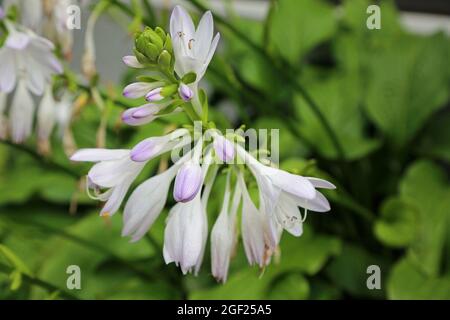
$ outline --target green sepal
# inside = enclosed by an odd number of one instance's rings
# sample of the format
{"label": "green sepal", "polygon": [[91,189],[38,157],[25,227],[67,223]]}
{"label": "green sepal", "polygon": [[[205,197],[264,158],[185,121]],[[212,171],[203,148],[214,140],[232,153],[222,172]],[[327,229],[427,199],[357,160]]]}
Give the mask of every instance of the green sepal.
{"label": "green sepal", "polygon": [[136,57],[139,63],[144,64],[144,65],[149,63],[150,62],[148,58],[143,54],[141,52],[140,53],[136,47],[135,49],[133,49],[134,54]]}
{"label": "green sepal", "polygon": [[171,96],[176,93],[178,88],[178,84],[173,84],[166,86],[161,90],[161,94],[163,97],[167,97]]}
{"label": "green sepal", "polygon": [[182,83],[186,84],[190,84],[196,81],[197,77],[196,73],[192,72],[190,72],[183,76],[183,78],[181,80]]}
{"label": "green sepal", "polygon": [[167,37],[165,31],[160,27],[156,27],[155,29],[155,33],[160,37],[163,42],[165,42]]}

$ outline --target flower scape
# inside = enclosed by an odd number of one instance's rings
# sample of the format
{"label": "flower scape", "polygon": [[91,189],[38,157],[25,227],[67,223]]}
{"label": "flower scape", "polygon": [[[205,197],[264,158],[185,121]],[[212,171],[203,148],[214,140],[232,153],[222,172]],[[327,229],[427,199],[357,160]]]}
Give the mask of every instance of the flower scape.
{"label": "flower scape", "polygon": [[[166,221],[163,252],[165,263],[174,263],[181,268],[183,274],[191,273],[198,274],[205,254],[206,243],[210,238],[212,275],[220,282],[225,282],[239,236],[241,237],[248,263],[263,269],[268,265],[277,249],[284,230],[296,237],[302,236],[302,227],[308,211],[325,212],[330,210],[329,202],[318,189],[334,189],[335,185],[322,179],[297,175],[276,168],[275,163],[257,157],[258,152],[246,151],[245,140],[239,133],[224,134],[217,129],[215,124],[208,120],[208,101],[206,92],[199,85],[219,44],[220,34],[214,34],[213,16],[209,11],[205,13],[196,27],[188,13],[178,5],[173,11],[170,18],[170,34],[159,27],[154,29],[147,27],[136,35],[133,55],[125,56],[122,61],[130,68],[141,70],[138,81],[128,85],[122,90],[125,98],[147,100],[140,106],[127,109],[122,115],[122,121],[131,126],[151,125],[151,121],[176,113],[184,112],[192,122],[163,136],[152,136],[143,140],[130,149],[108,149],[102,148],[80,149],[71,156],[72,161],[94,163],[87,176],[87,188],[91,197],[106,202],[101,211],[101,216],[112,216],[118,211],[134,181],[149,161],[172,151],[172,165],[164,171],[148,179],[133,190],[124,207],[122,235],[134,242],[140,240],[148,231],[164,209],[173,181],[173,198],[177,203],[171,208]],[[218,174],[226,175],[226,185],[220,212],[209,235],[207,203]],[[26,40],[12,39],[7,50],[19,50],[28,42],[32,45],[33,38],[29,36]],[[258,192],[255,198],[249,189],[251,182],[256,182]],[[25,82],[19,82],[19,90],[25,90]],[[46,44],[40,44],[39,49],[44,50]],[[198,127],[206,133],[198,134]]]}

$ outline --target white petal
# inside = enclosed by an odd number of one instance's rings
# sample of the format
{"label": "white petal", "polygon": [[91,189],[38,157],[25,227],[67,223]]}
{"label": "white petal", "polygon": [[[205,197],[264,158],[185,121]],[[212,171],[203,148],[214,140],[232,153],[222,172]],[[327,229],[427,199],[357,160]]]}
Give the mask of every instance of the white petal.
{"label": "white petal", "polygon": [[314,199],[306,199],[295,197],[294,198],[298,206],[305,208],[312,211],[319,212],[326,212],[330,211],[330,205],[328,201],[324,195],[318,191],[317,191]]}
{"label": "white petal", "polygon": [[162,211],[165,205],[170,184],[174,177],[176,171],[169,169],[161,174],[153,177],[147,180],[135,189],[128,200],[124,210],[123,220],[124,224],[122,232],[123,237],[124,236],[134,235],[138,231],[137,236],[132,239],[136,240],[143,235],[142,231],[147,231]]}
{"label": "white petal", "polygon": [[212,59],[215,52],[220,39],[220,33],[217,33],[213,40],[209,49],[208,55],[207,56],[205,61],[204,59],[204,63],[207,67],[208,66]]}
{"label": "white petal", "polygon": [[146,163],[138,163],[133,161],[127,156],[121,159],[110,161],[103,161],[96,164],[92,167],[88,174],[88,176],[92,182],[102,187],[107,188],[114,187],[121,183],[131,175],[138,174],[145,164]]}
{"label": "white petal", "polygon": [[311,177],[306,177],[313,185],[316,188],[332,189],[336,189],[336,186],[328,181],[322,179]]}
{"label": "white petal", "polygon": [[113,188],[113,190],[107,202],[103,208],[100,214],[103,215],[107,215],[111,216],[115,214],[119,208],[130,186],[134,179],[134,177],[132,176],[129,178],[121,184]]}
{"label": "white petal", "polygon": [[177,5],[174,9],[171,16],[170,27],[171,34],[172,38],[179,36],[178,33],[181,32],[183,33],[185,38],[189,40],[194,38],[195,28],[192,20],[189,14],[181,6]]}
{"label": "white petal", "polygon": [[14,142],[19,143],[23,142],[31,133],[33,124],[34,112],[34,103],[32,97],[26,88],[25,84],[22,80],[18,85],[13,99],[10,111],[10,123],[12,139]]}
{"label": "white petal", "polygon": [[0,64],[0,91],[4,92],[9,93],[13,90],[16,84],[16,76],[15,59],[14,52],[5,47],[2,49],[0,49],[0,61],[3,61]]}
{"label": "white petal", "polygon": [[129,154],[130,150],[124,149],[107,149],[93,148],[91,149],[81,149],[76,152],[71,156],[70,160],[74,161],[85,162],[96,162],[110,160],[117,160],[123,158]]}
{"label": "white petal", "polygon": [[45,93],[38,108],[37,115],[37,125],[38,135],[39,139],[44,140],[48,140],[50,136],[54,126],[55,120],[55,112],[56,114],[55,105],[56,103],[54,99],[51,86],[48,86],[45,91]]}
{"label": "white petal", "polygon": [[297,175],[291,174],[282,170],[266,167],[267,168],[264,173],[268,175],[272,182],[281,189],[294,195],[300,197],[307,199],[312,199],[316,196],[316,191],[314,187],[310,181],[304,177]]}
{"label": "white petal", "polygon": [[210,11],[207,11],[202,17],[197,28],[195,35],[195,40],[194,47],[195,57],[203,61],[207,58],[211,45],[211,40],[212,42],[214,28],[212,15]]}
{"label": "white petal", "polygon": [[265,250],[264,229],[264,223],[261,214],[255,206],[250,198],[245,186],[242,186],[243,192],[242,221],[241,229],[245,252],[250,265],[256,264],[263,268],[264,265],[264,254]]}

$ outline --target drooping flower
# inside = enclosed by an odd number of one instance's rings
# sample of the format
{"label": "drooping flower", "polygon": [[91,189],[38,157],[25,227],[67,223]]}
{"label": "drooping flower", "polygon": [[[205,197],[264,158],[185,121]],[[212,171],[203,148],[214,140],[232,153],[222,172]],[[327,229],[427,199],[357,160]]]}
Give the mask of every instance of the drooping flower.
{"label": "drooping flower", "polygon": [[[108,189],[104,193],[95,195],[94,197],[107,202],[101,211],[101,215],[113,215],[119,208],[131,184],[139,174],[147,162],[153,158],[169,150],[173,147],[172,140],[164,138],[159,141],[160,145],[155,148],[153,154],[147,154],[146,161],[137,162],[132,160],[132,151],[125,149],[116,150],[100,149],[82,149],[76,152],[71,158],[72,161],[77,161],[96,162],[89,172],[88,177],[89,186],[95,190]],[[167,136],[177,139],[187,132],[181,128],[180,131]]]}
{"label": "drooping flower", "polygon": [[237,239],[237,234],[236,217],[241,198],[241,191],[238,182],[236,185],[232,202],[230,207],[230,200],[231,194],[230,185],[230,175],[228,175],[225,193],[221,211],[211,231],[211,266],[212,274],[217,281],[225,283],[227,279],[229,266]]}
{"label": "drooping flower", "polygon": [[31,31],[25,29],[19,30],[17,26],[8,22],[6,23],[9,33],[4,45],[0,50],[0,60],[3,62],[0,66],[0,91],[9,93],[14,90],[16,84],[19,79],[24,79],[26,86],[34,95],[42,95],[46,84],[50,82],[52,75],[62,73],[62,66],[53,53],[54,46],[51,42],[44,38],[40,37]]}
{"label": "drooping flower", "polygon": [[62,73],[62,66],[56,58],[53,53],[54,46],[51,42],[38,36],[29,30],[20,28],[7,21],[5,23],[8,29],[9,33],[4,45],[0,50],[0,62],[0,91],[10,93],[16,89],[9,112],[9,125],[13,141],[17,143],[23,142],[30,134],[32,130],[35,107],[31,93],[39,96],[43,94],[45,88],[51,81],[52,75]]}
{"label": "drooping flower", "polygon": [[[204,195],[203,200],[200,193],[197,193],[193,200],[185,203],[180,202],[174,206],[169,214],[165,231],[163,254],[167,264],[173,262],[181,267],[182,272],[185,274],[192,271],[198,272],[202,261],[207,237],[206,202],[209,194]],[[201,169],[202,178],[206,177],[210,164],[211,156],[207,154],[205,161]],[[205,193],[210,193],[207,189]]]}

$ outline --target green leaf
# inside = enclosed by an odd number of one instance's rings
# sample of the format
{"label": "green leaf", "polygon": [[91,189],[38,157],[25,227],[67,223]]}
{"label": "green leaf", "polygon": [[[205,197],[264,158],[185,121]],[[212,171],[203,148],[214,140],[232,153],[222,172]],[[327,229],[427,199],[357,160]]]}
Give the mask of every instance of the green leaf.
{"label": "green leaf", "polygon": [[[74,225],[62,231],[106,249],[99,251],[90,245],[58,236],[50,236],[46,247],[42,253],[46,258],[44,262],[39,269],[37,276],[60,288],[65,288],[68,275],[65,270],[71,265],[78,265],[81,270],[81,289],[77,294],[81,297],[87,299],[103,299],[123,296],[135,290],[135,295],[140,293],[142,298],[167,298],[173,294],[164,282],[164,277],[159,281],[155,280],[155,286],[162,286],[160,290],[152,290],[145,287],[145,281],[124,265],[117,262],[110,254],[117,256],[135,266],[143,268],[141,261],[145,261],[146,270],[150,271],[155,265],[152,259],[161,259],[157,257],[154,249],[145,239],[131,245],[128,239],[121,237],[120,233],[122,225],[122,220],[119,213],[106,221],[96,213],[91,213]],[[33,298],[44,298],[47,293],[38,288],[33,288]],[[153,233],[163,229],[163,219],[159,220],[152,229]]]}
{"label": "green leaf", "polygon": [[12,251],[7,247],[1,244],[0,245],[0,255],[4,257],[12,267],[13,267],[18,271],[27,275],[31,276],[33,274],[32,273],[25,263]]}
{"label": "green leaf", "polygon": [[333,6],[322,0],[283,0],[278,3],[278,6],[274,12],[270,36],[271,42],[276,46],[277,50],[281,55],[292,63],[297,64],[299,60],[311,49],[321,43],[331,38],[335,30],[336,24]]}
{"label": "green leaf", "polygon": [[[360,107],[361,97],[361,87],[357,77],[350,73],[339,73],[333,72],[324,76],[320,74],[305,74],[304,81],[309,83],[308,90],[318,105],[325,118],[331,126],[335,134],[343,147],[347,159],[358,159],[368,154],[378,148],[380,144],[378,140],[367,137],[363,130],[365,125]],[[309,141],[314,142],[314,145],[323,156],[335,159],[338,155],[336,149],[333,144],[322,123],[317,116],[301,97],[297,95],[296,100],[296,106],[297,112],[301,120],[299,124],[299,130]]]}
{"label": "green leaf", "polygon": [[308,281],[305,277],[300,274],[287,274],[280,279],[276,279],[273,284],[269,289],[267,297],[269,299],[284,300],[282,299],[293,300],[302,300],[307,299],[309,295],[310,289]]}
{"label": "green leaf", "polygon": [[430,157],[442,160],[450,164],[450,130],[447,129],[450,128],[450,112],[446,112],[443,114],[439,114],[430,121],[425,131],[420,140],[416,146],[416,151],[421,155]]}
{"label": "green leaf", "polygon": [[[376,256],[370,253],[362,247],[350,243],[346,243],[343,247],[342,253],[329,264],[326,269],[326,273],[337,287],[351,294],[362,298],[375,297],[382,297],[384,286],[383,270],[387,270],[386,261],[380,256]],[[381,274],[382,290],[369,290],[367,287],[367,278],[370,276],[367,273],[367,268],[371,265],[378,265],[382,271]]]}
{"label": "green leaf", "polygon": [[450,186],[445,172],[433,163],[428,161],[417,161],[408,170],[400,185],[400,193],[401,199],[415,206],[418,211],[418,225],[420,226],[417,235],[410,248],[411,261],[415,262],[424,273],[431,276],[437,276],[440,267],[447,229],[450,209]]}
{"label": "green leaf", "polygon": [[386,136],[394,146],[400,147],[409,142],[435,111],[443,107],[449,98],[449,76],[447,67],[449,52],[448,40],[442,35],[438,35],[431,38],[420,39],[409,36],[396,37],[384,50],[379,50],[373,54],[370,60],[370,81],[367,94],[367,111],[370,118]]}
{"label": "green leaf", "polygon": [[417,218],[418,214],[417,209],[413,206],[409,205],[400,199],[395,198],[391,198],[384,203],[381,209],[381,217],[377,221],[374,228],[375,234],[379,240],[388,246],[397,247],[404,247],[408,245],[416,238],[418,229],[417,222]]}
{"label": "green leaf", "polygon": [[403,300],[421,299],[442,299],[446,300],[450,299],[450,274],[440,277],[427,277],[408,256],[400,260],[393,268],[389,277],[387,290],[389,299]]}

